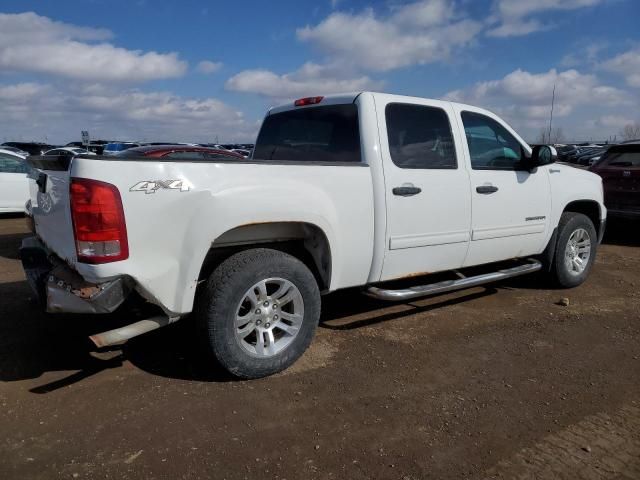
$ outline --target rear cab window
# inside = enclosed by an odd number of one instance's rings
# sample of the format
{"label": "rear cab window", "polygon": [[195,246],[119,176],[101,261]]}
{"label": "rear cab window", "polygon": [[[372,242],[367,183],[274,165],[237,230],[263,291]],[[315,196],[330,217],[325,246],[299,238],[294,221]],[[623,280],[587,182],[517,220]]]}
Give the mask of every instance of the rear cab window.
{"label": "rear cab window", "polygon": [[353,104],[334,105],[307,107],[271,114],[265,118],[256,143],[253,158],[257,160],[345,163],[361,163],[360,137],[357,106]]}

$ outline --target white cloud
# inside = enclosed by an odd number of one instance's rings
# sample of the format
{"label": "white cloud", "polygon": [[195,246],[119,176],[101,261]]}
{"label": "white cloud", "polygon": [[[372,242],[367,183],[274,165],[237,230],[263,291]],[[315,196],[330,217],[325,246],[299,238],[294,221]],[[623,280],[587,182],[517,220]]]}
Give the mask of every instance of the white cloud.
{"label": "white cloud", "polygon": [[220,62],[215,62],[207,60],[203,60],[198,63],[196,67],[197,71],[204,74],[210,74],[214,73],[219,70],[224,65]]}
{"label": "white cloud", "polygon": [[117,47],[103,41],[112,37],[112,33],[107,30],[76,26],[55,21],[31,12],[17,14],[0,14],[0,68],[6,71],[41,73],[70,78],[93,81],[141,81],[164,78],[179,77],[186,71],[187,64],[179,59],[176,53],[145,52]]}
{"label": "white cloud", "polygon": [[371,8],[356,14],[337,12],[332,14],[317,25],[305,27],[297,30],[297,35],[300,40],[311,43],[331,58],[331,63],[374,71],[385,71],[417,64],[425,64],[447,59],[453,51],[468,44],[475,38],[482,28],[480,23],[462,16],[450,1],[442,0],[424,0],[395,8],[387,17],[378,17]]}
{"label": "white cloud", "polygon": [[0,98],[3,106],[0,118],[0,132],[3,140],[24,139],[47,140],[53,142],[63,142],[75,140],[81,130],[88,129],[94,138],[123,139],[157,141],[213,141],[217,135],[222,141],[249,141],[255,138],[257,127],[254,122],[248,122],[241,113],[216,98],[186,98],[166,92],[145,92],[135,89],[112,88],[101,85],[52,85],[32,83],[23,83],[12,85],[0,85]]}
{"label": "white cloud", "polygon": [[628,97],[625,92],[617,88],[599,84],[595,76],[587,74],[582,74],[573,69],[559,72],[555,68],[543,73],[532,73],[519,69],[510,73],[500,80],[481,82],[466,90],[459,90],[448,93],[446,97],[452,100],[474,103],[491,101],[510,102],[531,106],[550,105],[554,84],[556,85],[556,106],[561,109],[565,108],[568,114],[575,105],[587,104],[597,102],[604,106],[613,106],[622,104]]}
{"label": "white cloud", "polygon": [[0,99],[11,102],[25,101],[42,94],[47,90],[47,87],[37,83],[30,82],[21,83],[12,85],[0,85]]}
{"label": "white cloud", "polygon": [[611,128],[615,128],[622,129],[627,125],[635,123],[635,120],[629,117],[620,115],[604,115],[597,119],[595,123],[596,126]]}
{"label": "white cloud", "polygon": [[604,51],[610,47],[609,43],[604,41],[595,41],[590,43],[584,44],[584,42],[580,42],[580,46],[576,48],[570,53],[564,56],[560,62],[560,66],[567,68],[585,67],[585,66],[593,68],[593,67],[597,66],[600,57]]}
{"label": "white cloud", "polygon": [[294,72],[280,75],[268,70],[249,70],[243,71],[230,78],[226,83],[226,89],[247,93],[256,93],[274,99],[280,100],[322,94],[378,89],[382,87],[382,83],[374,81],[367,76],[343,77],[339,68],[311,63],[307,63]]}
{"label": "white cloud", "polygon": [[551,28],[553,25],[531,17],[542,12],[575,10],[597,5],[607,0],[537,0],[533,1],[517,0],[495,0],[493,6],[493,15],[489,18],[489,23],[499,23],[487,33],[491,36],[498,37],[521,36]]}
{"label": "white cloud", "polygon": [[[554,84],[556,88],[554,118],[575,128],[585,118],[594,118],[596,114],[602,115],[603,111],[627,106],[631,98],[627,92],[611,86],[601,84],[594,75],[583,74],[573,69],[559,72],[554,69],[541,73],[532,73],[518,69],[500,79],[476,83],[467,89],[452,91],[445,95],[445,99],[482,106],[494,111],[501,115],[517,128],[535,136],[537,130],[548,121]],[[574,133],[581,137],[585,132],[578,131]]]}
{"label": "white cloud", "polygon": [[607,70],[624,76],[627,84],[633,87],[640,87],[640,47],[620,54],[609,60],[603,63],[602,67]]}

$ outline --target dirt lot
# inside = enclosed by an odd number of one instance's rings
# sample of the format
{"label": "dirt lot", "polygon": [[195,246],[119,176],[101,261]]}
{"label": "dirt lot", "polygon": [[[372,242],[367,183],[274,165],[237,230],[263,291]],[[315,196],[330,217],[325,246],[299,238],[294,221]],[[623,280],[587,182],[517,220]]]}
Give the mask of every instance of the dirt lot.
{"label": "dirt lot", "polygon": [[[0,479],[56,478],[238,478],[321,479],[526,478],[640,478],[640,225],[620,222],[609,231],[589,282],[571,292],[545,289],[538,278],[523,278],[488,288],[396,305],[383,304],[349,290],[326,297],[321,327],[309,352],[290,370],[266,380],[235,382],[213,365],[206,365],[192,344],[190,322],[183,322],[132,341],[121,349],[96,355],[86,335],[104,329],[108,319],[97,317],[47,317],[28,301],[30,294],[16,253],[25,231],[22,218],[1,217],[0,232]],[[569,297],[569,307],[555,304],[563,297]]]}

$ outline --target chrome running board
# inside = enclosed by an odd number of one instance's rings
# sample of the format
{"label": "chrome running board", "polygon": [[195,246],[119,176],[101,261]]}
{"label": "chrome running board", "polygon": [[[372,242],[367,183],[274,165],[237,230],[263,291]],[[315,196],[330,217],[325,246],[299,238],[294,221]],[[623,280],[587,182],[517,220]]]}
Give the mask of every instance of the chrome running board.
{"label": "chrome running board", "polygon": [[528,263],[486,274],[463,278],[455,280],[448,280],[430,284],[395,290],[370,287],[364,291],[365,295],[378,299],[388,301],[401,301],[424,296],[444,293],[477,286],[523,275],[536,272],[542,269],[542,263],[534,259],[529,259]]}

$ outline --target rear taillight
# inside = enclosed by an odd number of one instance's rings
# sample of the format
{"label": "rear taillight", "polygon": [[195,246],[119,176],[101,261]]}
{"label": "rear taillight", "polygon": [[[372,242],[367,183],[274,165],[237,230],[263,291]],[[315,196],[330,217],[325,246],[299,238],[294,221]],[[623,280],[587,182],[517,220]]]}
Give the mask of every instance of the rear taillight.
{"label": "rear taillight", "polygon": [[120,194],[116,186],[111,184],[94,180],[79,178],[72,178],[70,189],[70,203],[78,261],[82,263],[97,264],[113,262],[127,259],[129,254],[125,218]]}

